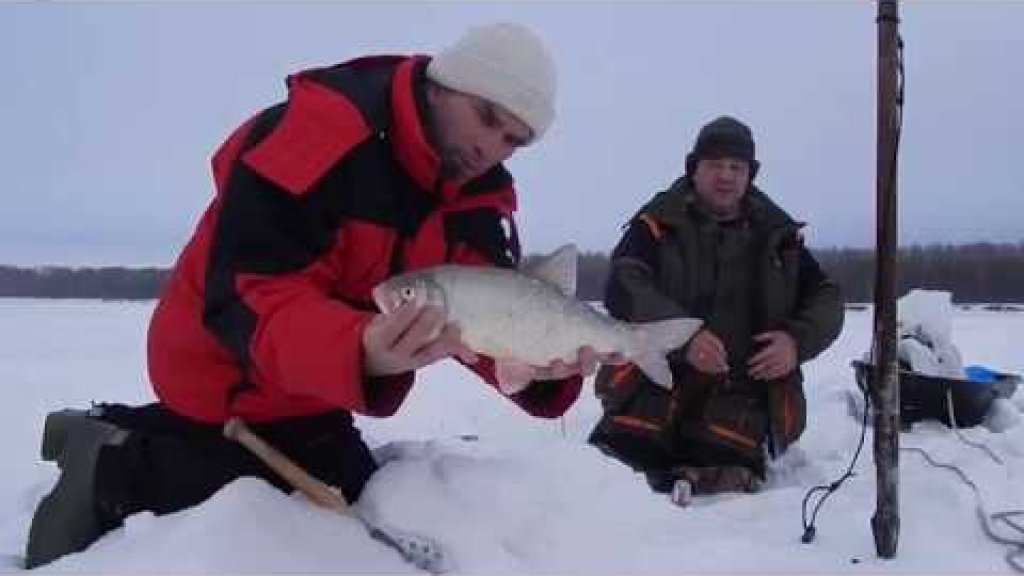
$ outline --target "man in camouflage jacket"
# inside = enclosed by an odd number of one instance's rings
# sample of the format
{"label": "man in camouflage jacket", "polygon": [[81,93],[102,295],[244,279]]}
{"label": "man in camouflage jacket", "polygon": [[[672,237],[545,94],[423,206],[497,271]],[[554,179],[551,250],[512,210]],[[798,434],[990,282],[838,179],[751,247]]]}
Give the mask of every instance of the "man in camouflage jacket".
{"label": "man in camouflage jacket", "polygon": [[779,456],[804,431],[806,407],[800,365],[823,352],[841,332],[844,307],[839,287],[828,278],[803,243],[801,226],[752,183],[759,167],[750,128],[731,117],[720,117],[703,127],[686,162],[686,174],[656,196],[632,218],[614,251],[604,303],[614,317],[636,323],[682,316],[703,318],[705,326],[681,349],[670,354],[675,383],[671,392],[657,387],[630,365],[604,367],[595,382],[606,413],[591,435],[591,442],[645,474],[655,491],[668,491],[680,477],[689,481],[697,493],[752,488],[764,477],[766,456]]}

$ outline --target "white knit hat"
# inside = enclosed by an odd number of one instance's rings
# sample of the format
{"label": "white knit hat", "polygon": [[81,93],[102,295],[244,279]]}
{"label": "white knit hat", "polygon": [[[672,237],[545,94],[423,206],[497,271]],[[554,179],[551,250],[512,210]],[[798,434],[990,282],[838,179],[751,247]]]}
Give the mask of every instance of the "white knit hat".
{"label": "white knit hat", "polygon": [[554,103],[556,88],[556,74],[553,61],[539,38],[523,26],[509,23],[497,23],[472,28],[455,44],[436,55],[429,63],[426,72],[429,78],[448,88],[480,97],[502,106],[529,126],[534,131],[534,140],[539,139],[549,127],[554,117]]}

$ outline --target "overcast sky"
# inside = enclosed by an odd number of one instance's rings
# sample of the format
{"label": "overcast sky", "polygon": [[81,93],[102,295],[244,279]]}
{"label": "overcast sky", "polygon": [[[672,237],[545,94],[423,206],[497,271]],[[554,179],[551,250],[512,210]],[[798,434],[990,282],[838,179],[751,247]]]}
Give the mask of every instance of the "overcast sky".
{"label": "overcast sky", "polygon": [[[208,158],[224,137],[250,114],[283,98],[286,74],[370,53],[431,53],[456,39],[468,25],[498,20],[518,21],[534,28],[547,42],[559,68],[558,117],[547,138],[508,163],[520,185],[519,219],[525,250],[537,253],[571,240],[585,250],[609,250],[619,238],[621,222],[655,192],[676,178],[700,125],[720,114],[733,114],[753,126],[762,168],[757,183],[799,219],[807,221],[810,245],[872,247],[875,239],[876,7],[871,1],[767,4],[461,4],[97,4],[85,6],[39,2],[0,5],[0,264],[170,265],[212,194]],[[906,44],[906,103],[900,179],[900,243],[1024,241],[1024,181],[1021,154],[1024,120],[1024,3],[914,3],[903,3],[901,32]]]}

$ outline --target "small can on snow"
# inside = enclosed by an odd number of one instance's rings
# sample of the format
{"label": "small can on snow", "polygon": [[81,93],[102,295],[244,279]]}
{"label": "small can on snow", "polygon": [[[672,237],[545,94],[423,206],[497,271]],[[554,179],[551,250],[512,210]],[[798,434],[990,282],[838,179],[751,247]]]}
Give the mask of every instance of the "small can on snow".
{"label": "small can on snow", "polygon": [[680,478],[675,481],[669,496],[671,501],[676,505],[682,507],[688,506],[691,502],[693,497],[693,492],[691,483],[688,480]]}

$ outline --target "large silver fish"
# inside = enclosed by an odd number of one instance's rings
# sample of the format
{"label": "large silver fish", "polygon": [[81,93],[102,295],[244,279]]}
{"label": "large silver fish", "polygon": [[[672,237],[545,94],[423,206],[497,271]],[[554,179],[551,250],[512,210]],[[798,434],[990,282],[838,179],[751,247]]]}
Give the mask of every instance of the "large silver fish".
{"label": "large silver fish", "polygon": [[669,390],[672,386],[672,375],[665,357],[667,353],[684,345],[700,327],[701,319],[677,318],[647,323],[626,323],[613,319],[574,297],[578,256],[575,246],[566,244],[535,265],[523,270],[457,265],[442,265],[397,275],[377,285],[372,292],[374,300],[383,313],[390,312],[405,301],[436,305],[445,311],[446,321],[459,325],[463,340],[470,349],[494,358],[499,386],[503,391],[516,390],[523,386],[523,366],[547,366],[556,359],[575,363],[579,348],[587,344],[600,354],[619,353],[638,366],[650,379]]}

